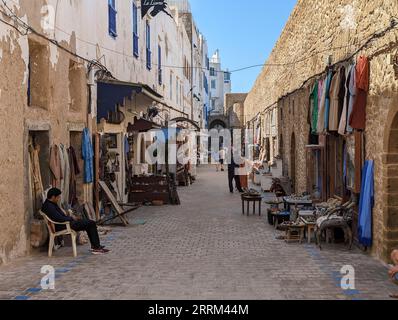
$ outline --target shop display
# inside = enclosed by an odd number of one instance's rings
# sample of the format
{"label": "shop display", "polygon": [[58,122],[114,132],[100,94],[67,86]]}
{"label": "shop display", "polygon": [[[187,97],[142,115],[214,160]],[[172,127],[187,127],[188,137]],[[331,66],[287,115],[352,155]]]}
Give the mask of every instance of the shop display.
{"label": "shop display", "polygon": [[134,176],[132,179],[132,184],[129,191],[129,203],[150,203],[162,201],[164,204],[168,204],[170,201],[170,194],[169,189],[168,180],[166,176]]}

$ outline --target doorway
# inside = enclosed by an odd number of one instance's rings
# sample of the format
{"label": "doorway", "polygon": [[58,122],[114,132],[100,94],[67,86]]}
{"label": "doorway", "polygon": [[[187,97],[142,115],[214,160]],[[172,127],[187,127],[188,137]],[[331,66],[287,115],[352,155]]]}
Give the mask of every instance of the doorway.
{"label": "doorway", "polygon": [[73,206],[78,203],[82,203],[84,200],[84,191],[83,187],[84,183],[83,178],[83,174],[84,162],[82,156],[82,145],[83,133],[78,131],[70,131],[70,147],[73,148],[74,152],[76,156],[77,163],[77,167],[73,176],[74,180],[76,183],[76,190],[73,185],[71,188],[72,194],[70,194],[70,199],[68,199],[70,203]]}
{"label": "doorway", "polygon": [[290,164],[290,170],[292,185],[292,190],[294,194],[296,191],[296,140],[295,133],[293,133],[291,139],[290,158],[291,159]]}
{"label": "doorway", "polygon": [[388,139],[386,161],[386,165],[387,169],[385,173],[384,180],[385,190],[386,194],[385,215],[386,240],[383,250],[383,255],[386,260],[388,260],[393,249],[395,249],[398,245],[398,239],[396,235],[398,231],[398,217],[397,212],[398,200],[398,112],[394,118],[389,132],[388,133]]}
{"label": "doorway", "polygon": [[42,206],[44,199],[43,200],[44,195],[43,194],[46,189],[48,189],[51,183],[51,179],[49,167],[50,149],[50,142],[49,131],[29,131],[28,140],[28,158],[29,167],[28,174],[29,188],[30,210],[29,210],[33,217],[40,217],[39,212]]}

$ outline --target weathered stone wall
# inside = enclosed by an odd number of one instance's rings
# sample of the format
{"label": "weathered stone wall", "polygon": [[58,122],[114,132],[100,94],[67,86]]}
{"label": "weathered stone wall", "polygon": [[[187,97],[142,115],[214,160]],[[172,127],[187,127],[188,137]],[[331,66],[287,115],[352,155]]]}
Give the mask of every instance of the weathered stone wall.
{"label": "weathered stone wall", "polygon": [[[387,27],[390,23],[391,17],[398,17],[398,4],[396,0],[354,1],[343,0],[325,1],[299,0],[281,36],[267,61],[270,64],[289,64],[282,66],[269,65],[264,67],[245,103],[246,120],[250,120],[266,108],[272,105],[285,95],[299,88],[307,79],[323,71],[330,55],[333,63],[340,61],[351,55],[358,48],[374,33]],[[366,49],[358,53],[371,57],[371,74],[369,98],[367,109],[366,148],[366,159],[375,160],[375,191],[376,205],[374,211],[374,245],[371,253],[387,261],[391,248],[398,245],[397,219],[393,212],[394,204],[388,207],[385,201],[392,192],[388,187],[388,165],[391,166],[391,158],[388,154],[390,127],[398,109],[398,84],[391,61],[391,55],[397,52],[398,32],[396,28],[384,37],[375,41]],[[286,122],[282,124],[280,131],[283,135],[284,155],[288,162],[284,168],[289,170],[289,155],[291,135],[295,132],[297,144],[298,158],[296,165],[297,179],[296,183],[298,191],[305,191],[305,158],[303,138],[307,143],[309,128],[305,126],[308,107],[308,91],[300,100],[298,113],[288,115]],[[284,118],[288,109],[286,99],[283,100],[283,108]],[[293,98],[300,94],[294,93]]]}
{"label": "weathered stone wall", "polygon": [[229,120],[229,128],[239,128],[244,127],[244,102],[248,94],[240,93],[230,93],[225,95],[225,103],[224,101],[225,106],[224,108]]}
{"label": "weathered stone wall", "polygon": [[[307,88],[301,90],[290,96],[280,101],[279,106],[283,111],[282,123],[280,132],[282,135],[283,144],[282,149],[282,155],[284,167],[284,171],[289,174],[289,176],[293,179],[292,157],[295,156],[295,170],[294,187],[296,193],[302,193],[307,191],[307,166],[305,148],[308,144],[308,135],[310,130],[310,126],[307,122],[308,106],[308,98],[309,90]],[[296,152],[292,154],[292,143],[293,137],[294,135]]]}

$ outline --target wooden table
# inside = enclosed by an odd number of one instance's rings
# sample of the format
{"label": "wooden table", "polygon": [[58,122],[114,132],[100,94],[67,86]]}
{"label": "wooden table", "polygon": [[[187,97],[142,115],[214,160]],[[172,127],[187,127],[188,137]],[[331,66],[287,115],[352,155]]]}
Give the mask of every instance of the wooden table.
{"label": "wooden table", "polygon": [[256,204],[258,201],[259,205],[259,216],[261,216],[261,209],[262,201],[262,197],[261,195],[257,196],[242,195],[241,200],[242,198],[242,212],[244,216],[245,214],[245,202],[247,205],[247,214],[249,217],[250,213],[250,204],[253,203],[253,213],[255,216],[256,212]]}

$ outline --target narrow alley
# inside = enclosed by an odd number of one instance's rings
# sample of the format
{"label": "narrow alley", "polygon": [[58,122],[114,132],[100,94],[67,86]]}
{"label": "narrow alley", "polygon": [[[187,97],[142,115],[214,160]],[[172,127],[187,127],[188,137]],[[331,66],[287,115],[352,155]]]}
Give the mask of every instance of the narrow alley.
{"label": "narrow alley", "polygon": [[[227,177],[222,173],[216,173],[214,167],[200,167],[198,181],[189,188],[179,188],[182,206],[144,207],[129,216],[131,226],[125,228],[117,227],[103,240],[112,251],[108,256],[90,256],[87,246],[79,247],[79,255],[77,259],[72,258],[71,248],[62,248],[51,259],[47,258],[46,252],[16,260],[9,265],[0,267],[0,299],[34,300],[39,299],[73,300],[88,299],[165,299],[203,299],[207,300],[254,299],[356,299],[386,299],[396,289],[387,277],[387,269],[379,262],[355,249],[350,251],[343,245],[327,245],[322,252],[313,244],[288,244],[276,238],[276,230],[269,225],[265,214],[261,217],[253,215],[249,217],[242,215],[239,194],[230,194],[227,185]],[[341,287],[341,267],[352,264],[356,272],[356,291],[343,291]],[[42,291],[40,281],[43,276],[40,272],[43,265],[51,265],[56,269],[55,290]]]}

